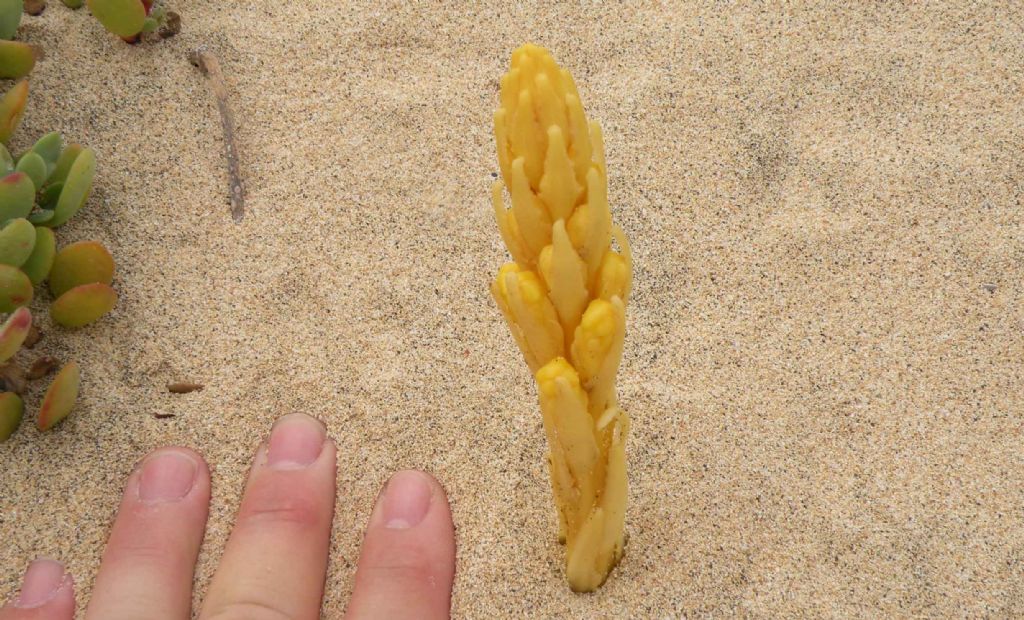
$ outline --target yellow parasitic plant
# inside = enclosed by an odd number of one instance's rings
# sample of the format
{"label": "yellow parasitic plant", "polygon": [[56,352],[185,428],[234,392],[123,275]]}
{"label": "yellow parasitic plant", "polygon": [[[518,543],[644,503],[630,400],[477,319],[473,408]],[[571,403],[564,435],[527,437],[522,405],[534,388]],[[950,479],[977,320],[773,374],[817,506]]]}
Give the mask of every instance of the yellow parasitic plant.
{"label": "yellow parasitic plant", "polygon": [[[560,537],[567,545],[566,575],[573,590],[593,591],[601,585],[623,554],[627,483],[624,446],[631,421],[617,401],[615,379],[623,348],[626,304],[631,286],[631,260],[627,238],[611,221],[601,129],[596,122],[587,122],[573,78],[545,49],[528,43],[513,52],[510,71],[501,79],[500,106],[493,119],[502,179],[493,184],[492,201],[501,235],[514,261],[501,267],[491,290],[536,381],[548,445],[551,482],[560,524]],[[505,208],[503,188],[507,186],[512,209]],[[620,251],[610,248],[613,236]]]}

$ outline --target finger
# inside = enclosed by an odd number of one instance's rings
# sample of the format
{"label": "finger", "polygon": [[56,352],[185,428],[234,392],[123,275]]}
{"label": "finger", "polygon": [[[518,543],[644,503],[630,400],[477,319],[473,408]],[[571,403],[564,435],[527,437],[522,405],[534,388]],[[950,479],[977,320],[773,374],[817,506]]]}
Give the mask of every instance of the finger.
{"label": "finger", "polygon": [[277,420],[267,444],[258,450],[233,530],[203,606],[202,618],[301,619],[319,619],[326,571],[335,494],[336,470],[336,450],[319,421],[302,414],[292,414]]}
{"label": "finger", "polygon": [[86,615],[87,619],[113,620],[148,617],[166,619],[188,619],[191,615],[193,574],[206,523],[210,493],[209,471],[201,456],[186,448],[163,448],[150,453],[129,477],[101,564]]}
{"label": "finger", "polygon": [[454,530],[449,506],[443,487],[432,477],[420,471],[402,471],[393,475],[379,498],[370,518],[356,574],[354,590],[346,616],[350,620],[366,620],[378,618],[401,619],[405,618],[428,619],[448,619],[455,564]]}
{"label": "finger", "polygon": [[38,559],[30,564],[23,578],[23,582],[19,594],[0,610],[0,620],[72,620],[75,608],[73,580],[60,563],[50,559]]}

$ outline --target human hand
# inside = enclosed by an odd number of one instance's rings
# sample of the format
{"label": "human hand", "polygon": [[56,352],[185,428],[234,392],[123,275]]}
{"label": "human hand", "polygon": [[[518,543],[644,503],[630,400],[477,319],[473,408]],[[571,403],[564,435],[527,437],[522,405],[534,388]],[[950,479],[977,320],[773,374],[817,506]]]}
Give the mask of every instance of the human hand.
{"label": "human hand", "polygon": [[[272,620],[320,618],[336,489],[336,448],[320,422],[302,414],[291,414],[276,422],[269,438],[257,450],[236,521],[198,618]],[[204,532],[210,496],[210,473],[203,459],[190,449],[160,448],[147,456],[129,477],[86,612],[86,619],[190,619],[194,569]],[[346,618],[448,618],[454,569],[454,531],[446,495],[436,479],[416,470],[396,473],[381,492],[369,520]],[[0,610],[0,620],[68,620],[74,616],[75,605],[72,578],[55,560],[36,560],[27,569],[20,594]]]}

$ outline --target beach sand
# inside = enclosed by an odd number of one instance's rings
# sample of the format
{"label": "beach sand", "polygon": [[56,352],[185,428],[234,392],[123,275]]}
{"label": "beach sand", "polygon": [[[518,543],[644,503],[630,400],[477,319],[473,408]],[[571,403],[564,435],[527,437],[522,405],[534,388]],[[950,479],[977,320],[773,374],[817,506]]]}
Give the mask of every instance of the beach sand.
{"label": "beach sand", "polygon": [[[662,618],[683,616],[1021,616],[1024,612],[1024,71],[1024,8],[1018,3],[863,3],[838,11],[795,1],[784,11],[728,3],[573,7],[308,1],[171,2],[184,18],[180,37],[132,47],[107,34],[88,14],[52,1],[43,16],[25,18],[18,37],[44,48],[15,150],[54,129],[97,150],[99,175],[88,207],[59,233],[60,244],[91,238],[107,244],[117,261],[118,308],[98,324],[72,333],[49,325],[46,291],[33,304],[46,335],[35,351],[81,362],[82,398],[69,420],[44,435],[28,423],[0,449],[0,598],[14,593],[23,567],[38,554],[66,561],[86,601],[124,480],[140,457],[161,444],[187,444],[203,453],[213,469],[214,499],[196,583],[201,600],[229,532],[253,449],[280,414],[301,410],[324,419],[339,447],[338,498],[324,616],[340,617],[350,592],[363,527],[379,487],[396,468],[424,467],[448,488],[457,528],[459,562],[452,607],[456,618]],[[527,40],[544,45],[575,75],[587,113],[605,128],[613,216],[631,237],[637,264],[619,396],[632,417],[627,555],[599,593],[574,595],[564,580],[533,383],[486,287],[506,257],[490,210],[489,187],[497,169],[490,120],[511,50]],[[221,59],[236,117],[250,210],[239,225],[230,220],[220,124],[209,84],[185,58],[202,45]],[[167,381],[205,383],[201,393],[169,395]],[[25,399],[33,412],[41,386]]]}

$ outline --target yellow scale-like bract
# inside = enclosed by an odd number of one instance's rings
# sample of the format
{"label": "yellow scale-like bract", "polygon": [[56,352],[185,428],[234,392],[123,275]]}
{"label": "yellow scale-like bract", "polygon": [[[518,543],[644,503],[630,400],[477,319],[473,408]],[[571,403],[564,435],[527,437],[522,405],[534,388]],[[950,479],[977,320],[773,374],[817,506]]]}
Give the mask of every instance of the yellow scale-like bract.
{"label": "yellow scale-like bract", "polygon": [[[493,119],[502,179],[494,184],[492,198],[499,229],[514,262],[501,267],[491,290],[529,367],[535,375],[548,445],[551,480],[562,536],[567,545],[566,574],[572,589],[591,592],[602,584],[623,553],[627,487],[624,446],[629,427],[629,416],[618,406],[615,379],[623,348],[626,304],[631,287],[631,260],[626,236],[612,223],[607,197],[607,177],[600,126],[586,119],[573,78],[542,48],[528,44],[513,52],[511,68],[501,81],[500,106]],[[506,209],[502,189],[507,187],[512,209]],[[621,253],[611,250],[613,235]]]}

